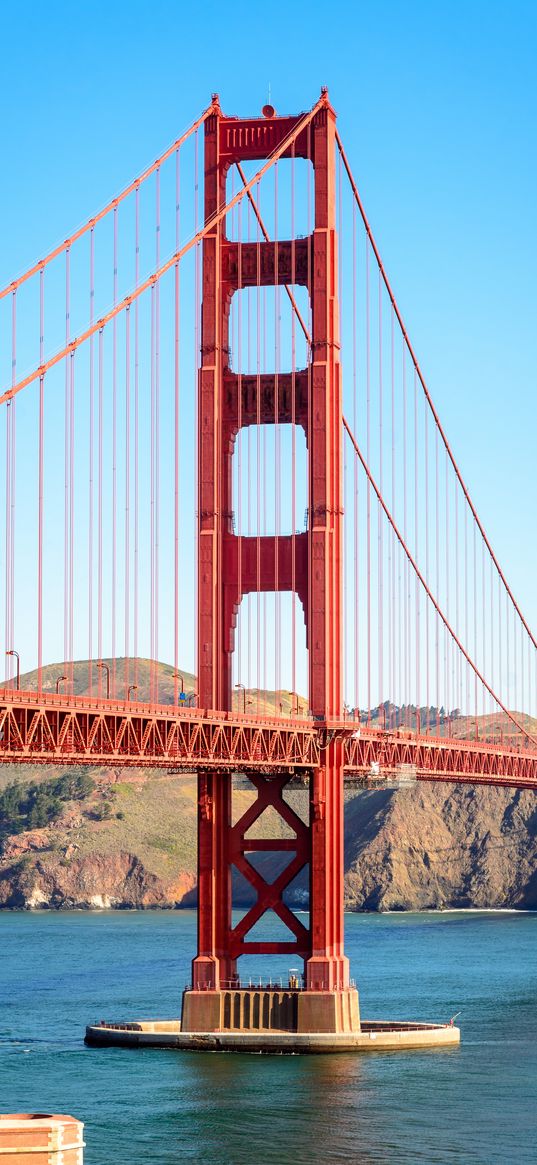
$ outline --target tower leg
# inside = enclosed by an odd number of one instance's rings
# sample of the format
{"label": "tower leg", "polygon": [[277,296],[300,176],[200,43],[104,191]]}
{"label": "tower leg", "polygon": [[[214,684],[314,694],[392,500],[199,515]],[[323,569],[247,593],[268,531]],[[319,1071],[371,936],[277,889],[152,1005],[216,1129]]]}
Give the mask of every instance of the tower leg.
{"label": "tower leg", "polygon": [[305,964],[305,991],[300,995],[298,1005],[298,1032],[359,1032],[360,1026],[358,992],[349,979],[349,962],[344,953],[343,874],[344,867],[343,796],[343,744],[335,740],[326,747],[322,767],[314,771],[311,781],[310,798],[311,859],[310,868],[310,919],[311,953]]}
{"label": "tower leg", "polygon": [[202,991],[216,990],[233,982],[236,977],[236,964],[229,954],[229,935],[231,927],[231,876],[228,857],[229,834],[231,827],[231,774],[216,772],[200,772],[198,776],[198,953],[192,964],[193,989]]}

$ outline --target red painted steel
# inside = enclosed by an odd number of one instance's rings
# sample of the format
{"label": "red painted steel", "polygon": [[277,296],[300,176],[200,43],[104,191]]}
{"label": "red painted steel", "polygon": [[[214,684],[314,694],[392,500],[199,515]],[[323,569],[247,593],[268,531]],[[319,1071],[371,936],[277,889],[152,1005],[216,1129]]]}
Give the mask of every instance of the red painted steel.
{"label": "red painted steel", "polygon": [[116,767],[162,768],[184,774],[202,767],[204,771],[241,771],[263,775],[282,774],[303,779],[318,766],[329,736],[336,734],[344,743],[344,779],[369,779],[380,784],[384,778],[414,770],[417,780],[455,781],[522,788],[537,788],[537,752],[521,747],[513,748],[446,737],[420,736],[402,728],[388,733],[368,726],[352,726],[344,722],[329,727],[306,720],[285,721],[262,717],[247,717],[234,713],[211,713],[203,710],[177,708],[170,705],[151,706],[132,702],[9,689],[0,692],[0,763],[112,765]]}
{"label": "red painted steel", "polygon": [[[199,388],[199,493],[198,682],[201,705],[231,709],[231,665],[238,606],[243,595],[253,591],[296,591],[304,607],[309,649],[309,705],[314,717],[326,721],[342,717],[342,416],[335,211],[335,115],[324,91],[306,129],[299,130],[301,118],[237,119],[224,117],[216,100],[205,126],[205,218],[214,224],[203,240],[202,359]],[[253,874],[259,894],[256,909],[241,924],[241,940],[270,903],[287,922],[306,961],[306,987],[324,984],[331,988],[348,986],[348,963],[343,954],[343,753],[340,739],[325,746],[311,777],[311,809],[307,851],[303,840],[285,875],[261,893],[258,874]],[[232,529],[231,456],[240,425],[273,423],[289,419],[305,428],[309,457],[308,505],[310,518],[308,533],[289,537],[237,538]],[[268,156],[288,139],[294,156],[308,158],[314,166],[314,231],[308,238],[271,242],[263,228],[264,241],[253,244],[229,242],[217,210],[226,203],[226,177],[230,164]],[[295,284],[308,286],[313,316],[309,367],[277,380],[264,374],[261,403],[257,379],[239,376],[229,368],[229,316],[232,297],[241,288]],[[194,988],[215,987],[235,977],[238,948],[231,935],[231,779],[200,775],[199,838],[199,948],[193,971]],[[301,869],[307,860],[310,867],[311,930],[298,935],[281,897],[297,865]],[[244,873],[248,865],[243,853],[239,860]],[[283,942],[276,947],[283,954],[290,946]],[[270,951],[261,942],[255,949]]]}
{"label": "red painted steel", "polygon": [[176,768],[182,771],[202,768],[223,773],[243,769],[262,773],[284,770],[290,773],[309,768],[319,762],[319,746],[316,732],[311,722],[288,722],[189,709],[178,709],[168,705],[137,704],[133,702],[9,690],[0,692],[0,763],[104,764],[122,766]]}
{"label": "red painted steel", "polygon": [[354,774],[382,784],[383,778],[393,775],[403,777],[410,775],[421,781],[443,781],[537,789],[537,752],[522,748],[501,748],[497,745],[443,737],[421,736],[403,728],[389,733],[365,726],[356,729],[345,741],[345,774],[348,779]]}

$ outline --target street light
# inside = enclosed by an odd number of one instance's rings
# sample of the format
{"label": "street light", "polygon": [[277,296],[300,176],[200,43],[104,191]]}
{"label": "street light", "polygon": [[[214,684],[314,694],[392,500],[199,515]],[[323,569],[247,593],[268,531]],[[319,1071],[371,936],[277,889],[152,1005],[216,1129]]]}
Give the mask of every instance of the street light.
{"label": "street light", "polygon": [[299,699],[298,695],[294,692],[290,692],[291,698],[291,716],[294,715],[298,717],[299,713]]}
{"label": "street light", "polygon": [[109,699],[110,697],[110,668],[108,664],[102,661],[98,661],[96,667],[106,671],[106,698]]}
{"label": "street light", "polygon": [[131,692],[139,690],[138,689],[138,685],[134,683],[128,686],[127,700],[130,701],[130,698]]}
{"label": "street light", "polygon": [[236,689],[242,691],[243,699],[243,714],[247,713],[246,712],[246,692],[245,685],[241,683],[234,684]]}
{"label": "street light", "polygon": [[58,677],[57,678],[55,684],[56,694],[59,694],[59,686],[62,682],[67,680],[68,677],[66,675],[62,675]]}
{"label": "street light", "polygon": [[20,690],[20,659],[18,651],[14,649],[6,650],[6,656],[16,657],[17,662],[16,669],[16,686],[17,690]]}
{"label": "street light", "polygon": [[175,670],[173,674],[174,684],[174,700],[176,695],[175,681],[179,680],[181,685],[179,698],[182,703],[185,701],[184,684],[184,678],[182,674]]}

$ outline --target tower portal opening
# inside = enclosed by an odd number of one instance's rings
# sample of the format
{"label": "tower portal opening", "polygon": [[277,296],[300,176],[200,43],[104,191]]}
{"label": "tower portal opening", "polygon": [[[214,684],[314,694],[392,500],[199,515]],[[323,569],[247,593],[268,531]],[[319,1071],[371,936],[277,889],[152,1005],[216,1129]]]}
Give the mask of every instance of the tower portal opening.
{"label": "tower portal opening", "polygon": [[280,424],[249,425],[240,429],[234,443],[232,462],[232,504],[234,533],[243,537],[294,535],[305,532],[308,524],[308,461],[305,431],[300,425]]}
{"label": "tower portal opening", "polygon": [[235,291],[231,299],[229,319],[229,364],[232,371],[244,374],[276,374],[296,371],[305,368],[308,362],[308,341],[305,333],[311,336],[310,303],[307,288],[292,281],[287,285],[242,287]]}
{"label": "tower portal opening", "polygon": [[308,659],[304,611],[298,595],[288,591],[268,592],[245,594],[238,609],[232,670],[234,708],[249,715],[273,715],[287,717],[302,717],[308,714]]}

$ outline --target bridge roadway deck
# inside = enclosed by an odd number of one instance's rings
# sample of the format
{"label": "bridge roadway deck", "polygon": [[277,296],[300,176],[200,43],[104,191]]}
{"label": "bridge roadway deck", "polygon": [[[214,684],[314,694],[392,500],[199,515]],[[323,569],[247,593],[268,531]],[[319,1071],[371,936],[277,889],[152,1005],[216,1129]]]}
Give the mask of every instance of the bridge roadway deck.
{"label": "bridge roadway deck", "polygon": [[105,699],[6,689],[0,692],[0,763],[87,764],[160,768],[180,772],[202,769],[269,773],[275,771],[304,774],[321,763],[324,744],[335,732],[345,739],[345,778],[371,781],[380,786],[394,774],[422,780],[465,782],[537,789],[537,752],[525,748],[511,749],[484,742],[420,735],[404,729],[387,731],[347,722],[319,723],[310,719],[274,718]]}

